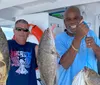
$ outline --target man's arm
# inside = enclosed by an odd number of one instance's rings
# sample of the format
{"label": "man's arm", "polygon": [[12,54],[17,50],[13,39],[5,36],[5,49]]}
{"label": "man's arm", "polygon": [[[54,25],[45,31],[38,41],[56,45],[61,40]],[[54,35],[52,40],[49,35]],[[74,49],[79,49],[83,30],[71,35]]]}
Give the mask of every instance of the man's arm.
{"label": "man's arm", "polygon": [[[60,64],[66,69],[68,69],[73,62],[78,51],[74,49],[78,49],[80,45],[81,40],[79,40],[75,38],[72,43],[72,44],[69,49],[65,52],[60,61]],[[72,46],[73,44],[74,48]]]}
{"label": "man's arm", "polygon": [[[64,54],[60,60],[60,64],[66,69],[68,69],[73,62],[76,56],[77,52],[75,49],[76,49],[78,49],[80,46],[81,41],[84,36],[86,36],[89,30],[85,24],[81,23],[76,30],[76,34],[71,46]],[[75,48],[74,50],[72,46],[72,44],[74,47]]]}
{"label": "man's arm", "polygon": [[100,61],[100,48],[95,42],[93,38],[94,37],[87,37],[86,39],[86,43],[88,48],[92,48],[98,60]]}
{"label": "man's arm", "polygon": [[95,53],[98,60],[100,61],[100,47],[98,45],[95,45],[94,49],[93,47],[93,50]]}

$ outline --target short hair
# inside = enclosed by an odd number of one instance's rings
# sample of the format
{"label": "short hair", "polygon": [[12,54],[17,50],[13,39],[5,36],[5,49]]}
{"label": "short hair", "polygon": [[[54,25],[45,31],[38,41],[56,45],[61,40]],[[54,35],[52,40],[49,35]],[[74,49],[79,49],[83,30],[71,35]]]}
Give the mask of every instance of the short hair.
{"label": "short hair", "polygon": [[68,11],[72,9],[73,10],[77,12],[77,14],[78,12],[80,16],[81,14],[80,9],[76,6],[72,6],[68,7],[65,11],[64,16],[65,18],[65,15]]}
{"label": "short hair", "polygon": [[20,19],[16,21],[15,24],[15,25],[19,23],[23,23],[28,25],[28,22],[27,21],[23,19]]}

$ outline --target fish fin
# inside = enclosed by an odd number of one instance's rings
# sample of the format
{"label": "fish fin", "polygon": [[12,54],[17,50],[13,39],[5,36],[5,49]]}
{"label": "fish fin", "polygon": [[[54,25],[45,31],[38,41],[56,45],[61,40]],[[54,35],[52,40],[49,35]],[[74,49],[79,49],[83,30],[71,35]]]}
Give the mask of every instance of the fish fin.
{"label": "fish fin", "polygon": [[85,85],[88,85],[86,82],[85,80]]}
{"label": "fish fin", "polygon": [[58,85],[57,82],[57,77],[55,75],[54,84],[54,85]]}
{"label": "fish fin", "polygon": [[56,55],[57,58],[60,58],[60,56],[57,52],[53,51],[50,53]]}
{"label": "fish fin", "polygon": [[58,58],[60,58],[60,54],[59,56],[58,52],[56,52],[56,49],[52,49],[54,50],[51,50],[51,54],[55,54]]}
{"label": "fish fin", "polygon": [[55,51],[54,52],[52,49],[51,54],[56,54]]}
{"label": "fish fin", "polygon": [[42,74],[40,74],[40,77],[42,85],[46,85],[44,80]]}
{"label": "fish fin", "polygon": [[57,57],[58,58],[60,58],[60,56],[56,51]]}
{"label": "fish fin", "polygon": [[41,78],[36,79],[38,80],[41,85],[45,85],[41,79]]}
{"label": "fish fin", "polygon": [[[0,61],[0,83],[4,83],[5,83],[7,78],[7,74],[6,63],[4,61]],[[0,84],[0,85],[1,85],[2,84]]]}
{"label": "fish fin", "polygon": [[56,24],[53,24],[51,28],[50,28],[52,31],[52,33],[55,28],[56,28]]}

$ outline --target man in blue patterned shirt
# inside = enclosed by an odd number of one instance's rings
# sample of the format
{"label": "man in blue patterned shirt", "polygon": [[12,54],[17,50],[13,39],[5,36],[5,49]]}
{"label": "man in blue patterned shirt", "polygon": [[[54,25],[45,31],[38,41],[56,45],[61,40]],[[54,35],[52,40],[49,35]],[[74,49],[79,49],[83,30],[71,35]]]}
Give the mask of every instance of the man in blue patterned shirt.
{"label": "man in blue patterned shirt", "polygon": [[7,84],[5,85],[37,85],[36,77],[35,68],[37,67],[36,63],[36,59],[37,45],[33,43],[26,42],[27,38],[29,34],[29,29],[28,22],[26,20],[21,19],[17,21],[16,20],[14,31],[14,39],[12,40],[8,40],[8,43],[10,55],[10,70],[8,75]]}

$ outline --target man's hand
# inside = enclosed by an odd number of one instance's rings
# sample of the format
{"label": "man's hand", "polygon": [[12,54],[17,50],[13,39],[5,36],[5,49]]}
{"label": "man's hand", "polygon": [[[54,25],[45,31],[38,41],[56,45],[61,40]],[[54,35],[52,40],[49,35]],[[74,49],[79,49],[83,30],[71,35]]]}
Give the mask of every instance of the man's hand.
{"label": "man's hand", "polygon": [[94,48],[96,45],[94,40],[93,37],[86,37],[86,44],[88,48]]}
{"label": "man's hand", "polygon": [[86,36],[89,30],[89,28],[83,23],[82,23],[77,26],[75,38],[82,40],[80,39],[84,38],[84,36]]}

